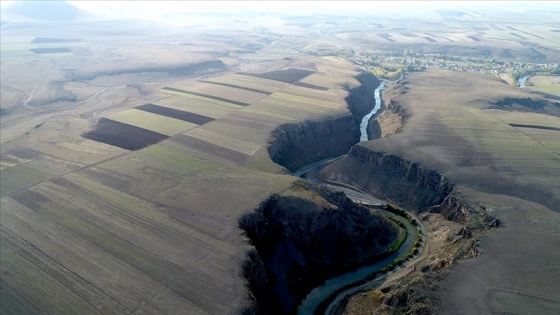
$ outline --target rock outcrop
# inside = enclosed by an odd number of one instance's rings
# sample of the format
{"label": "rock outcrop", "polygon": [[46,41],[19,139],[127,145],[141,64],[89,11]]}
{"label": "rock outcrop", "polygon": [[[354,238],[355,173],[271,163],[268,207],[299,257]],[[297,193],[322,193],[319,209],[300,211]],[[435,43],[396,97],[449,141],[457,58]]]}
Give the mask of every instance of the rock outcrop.
{"label": "rock outcrop", "polygon": [[[306,181],[298,181],[288,192],[273,195],[261,204],[255,212],[244,216],[238,225],[246,234],[254,248],[247,253],[243,268],[244,275],[247,280],[250,306],[243,310],[242,314],[294,314],[300,302],[310,291],[325,280],[377,257],[385,251],[396,238],[398,230],[394,223],[354,203],[343,194],[323,187],[317,187]],[[291,171],[309,163],[332,156],[346,153],[360,138],[359,125],[363,116],[367,114],[373,106],[374,92],[380,81],[370,73],[364,72],[355,77],[360,84],[354,87],[347,87],[349,93],[346,99],[349,111],[321,119],[282,125],[271,133],[268,150],[270,156],[273,161]]]}
{"label": "rock outcrop", "polygon": [[332,156],[347,153],[350,147],[359,141],[360,134],[359,129],[355,126],[353,116],[349,114],[348,115],[322,121],[309,121],[299,124],[285,124],[274,130],[271,135],[271,140],[269,148],[269,154],[274,162],[283,166],[292,171],[303,165]]}
{"label": "rock outcrop", "polygon": [[303,165],[325,158],[346,153],[355,144],[359,141],[360,137],[359,125],[363,116],[367,114],[373,106],[374,92],[380,81],[369,73],[364,72],[356,77],[360,85],[356,87],[348,89],[349,93],[346,99],[350,112],[334,117],[313,121],[306,121],[301,123],[287,124],[282,125],[273,131],[270,138],[268,151],[271,158],[275,163],[279,164],[292,171]]}
{"label": "rock outcrop", "polygon": [[265,201],[252,213],[244,216],[240,221],[239,226],[246,234],[255,250],[249,252],[243,267],[250,291],[253,305],[244,312],[248,314],[294,314],[300,302],[311,290],[327,279],[359,265],[383,253],[390,246],[397,236],[398,232],[396,225],[380,215],[371,213],[368,209],[354,203],[341,192],[336,192],[324,186],[316,186],[304,180],[299,180],[287,191],[281,194],[275,194]]}
{"label": "rock outcrop", "polygon": [[378,78],[377,78],[368,72],[361,72],[356,78],[360,84],[359,86],[353,88],[347,87],[349,94],[346,99],[347,104],[350,111],[358,128],[363,117],[371,111],[374,105],[373,101],[375,97],[375,90],[381,83]]}
{"label": "rock outcrop", "polygon": [[348,155],[334,164],[327,165],[314,173],[317,177],[328,182],[339,182],[365,190],[384,199],[389,200],[405,208],[420,211],[441,204],[453,189],[453,184],[436,171],[425,169],[418,164],[403,159],[397,156],[373,151],[357,144],[350,151]]}
{"label": "rock outcrop", "polygon": [[413,210],[417,212],[429,212],[440,213],[448,220],[475,228],[487,228],[501,225],[482,205],[477,205],[469,202],[455,191],[456,186],[444,176],[437,171],[424,168],[420,164],[406,160],[398,156],[374,151],[356,144],[350,151],[347,156],[315,171],[314,176],[323,181],[352,187],[358,190],[366,191],[383,199],[407,209]]}

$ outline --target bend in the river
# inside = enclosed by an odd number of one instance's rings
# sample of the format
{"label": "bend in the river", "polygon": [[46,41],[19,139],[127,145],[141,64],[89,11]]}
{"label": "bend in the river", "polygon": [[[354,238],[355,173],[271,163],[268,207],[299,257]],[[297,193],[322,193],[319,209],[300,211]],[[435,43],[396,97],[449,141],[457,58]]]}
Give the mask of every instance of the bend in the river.
{"label": "bend in the river", "polygon": [[[335,292],[344,287],[351,286],[337,295],[327,308],[327,313],[346,296],[369,287],[378,278],[359,285],[353,286],[351,285],[366,278],[372,274],[379,271],[393,263],[396,259],[403,258],[412,251],[416,237],[424,230],[419,220],[415,220],[419,223],[420,230],[405,218],[389,212],[383,211],[384,215],[393,217],[404,223],[407,232],[407,236],[405,240],[396,252],[380,260],[375,263],[364,266],[355,270],[327,280],[324,284],[312,290],[306,297],[298,308],[298,314],[314,314],[318,306]],[[381,109],[381,97],[380,93],[384,86],[384,82],[382,81],[375,91],[375,103],[372,111],[363,118],[360,127],[361,137],[360,141],[365,141],[369,140],[368,134],[367,130],[370,124],[370,119]],[[382,204],[383,202],[376,198],[350,189],[328,184],[342,190],[352,199],[356,202],[367,204]],[[293,172],[293,174],[298,177],[310,172],[336,157],[331,157],[304,166]],[[313,178],[308,178],[313,182],[317,184],[325,184]]]}

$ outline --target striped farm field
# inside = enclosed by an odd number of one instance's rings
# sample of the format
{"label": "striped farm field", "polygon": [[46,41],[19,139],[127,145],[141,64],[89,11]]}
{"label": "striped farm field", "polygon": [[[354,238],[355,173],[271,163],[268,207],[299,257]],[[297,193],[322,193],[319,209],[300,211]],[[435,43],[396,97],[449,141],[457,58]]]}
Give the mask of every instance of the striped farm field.
{"label": "striped farm field", "polygon": [[[175,294],[162,296],[166,301],[160,305],[148,305],[148,310],[159,313],[178,312],[182,309],[191,309],[195,313],[221,313],[225,311],[218,301],[224,296],[222,291],[210,290],[217,283],[209,281],[199,267],[205,257],[221,253],[223,258],[235,253],[236,247],[200,232],[163,213],[148,206],[140,200],[86,179],[73,176],[68,178],[61,178],[52,183],[45,183],[2,200],[3,216],[2,223],[10,226],[10,230],[2,229],[2,271],[9,270],[2,279],[4,283],[33,299],[32,304],[41,309],[54,313],[69,311],[96,314],[118,314],[139,305],[141,298],[137,297],[136,288],[141,287],[146,294],[155,295],[170,288],[182,292],[188,292],[198,304]],[[101,312],[96,311],[91,305],[113,296],[119,303]],[[118,284],[102,285],[106,278],[119,278]],[[75,265],[80,267],[71,274],[62,266]],[[46,292],[39,296],[27,291],[36,289]],[[199,290],[191,292],[190,283],[196,283]],[[45,252],[57,257],[56,261],[45,256]],[[95,295],[84,295],[83,290],[92,291]],[[214,262],[224,264],[219,258],[214,256]],[[34,260],[43,261],[41,265],[32,264]],[[37,246],[28,246],[27,242],[32,242]],[[99,287],[103,287],[103,292],[97,292]],[[24,240],[17,235],[26,235]],[[72,286],[64,286],[70,282]]]}
{"label": "striped farm field", "polygon": [[269,95],[272,92],[269,92],[262,90],[245,86],[233,84],[231,83],[219,82],[204,80],[199,81],[204,83],[227,87],[244,90],[261,94]]}
{"label": "striped farm field", "polygon": [[[239,218],[253,210],[271,194],[287,189],[296,180],[280,165],[273,162],[268,151],[271,132],[283,124],[339,115],[349,115],[344,98],[346,91],[327,91],[320,82],[297,85],[276,80],[294,80],[312,73],[308,70],[275,71],[291,64],[312,68],[314,63],[324,63],[321,72],[329,76],[342,76],[337,82],[354,82],[357,71],[351,63],[335,64],[340,70],[329,72],[333,61],[301,56],[305,61],[284,60],[282,55],[278,62],[267,59],[255,69],[269,69],[272,74],[245,75],[228,73],[223,76],[160,80],[158,76],[141,88],[110,89],[111,93],[100,93],[88,102],[61,111],[60,117],[49,112],[40,113],[11,130],[2,125],[3,142],[0,148],[0,206],[1,210],[0,247],[0,314],[116,314],[136,313],[163,314],[229,314],[246,298],[246,283],[240,270],[248,246],[239,230]],[[86,91],[86,84],[76,83],[72,90]],[[122,80],[107,73],[99,79]],[[340,75],[350,67],[356,72]],[[28,82],[27,94],[36,82]],[[190,49],[190,45],[171,48]]]}
{"label": "striped farm field", "polygon": [[280,92],[276,93],[283,93],[295,95],[310,98],[322,100],[331,102],[334,98],[334,93],[330,91],[326,90],[326,91],[296,85],[297,83],[289,86],[285,88]]}
{"label": "striped farm field", "polygon": [[271,97],[269,97],[254,104],[253,106],[264,106],[272,111],[273,110],[277,110],[287,112],[299,112],[311,115],[324,112],[328,111],[325,108],[317,106],[307,104],[294,101],[286,101],[282,99]]}
{"label": "striped farm field", "polygon": [[[223,161],[227,163],[233,163],[230,165],[237,165],[242,164],[248,160],[251,156],[238,151],[230,149],[227,147],[214,144],[185,134],[181,134],[174,137],[170,140],[184,147],[184,149],[191,155],[201,159],[210,161],[218,165]],[[216,141],[220,143],[220,140]]]}
{"label": "striped farm field", "polygon": [[5,168],[14,166],[23,163],[29,162],[43,157],[43,154],[35,150],[30,149],[23,147],[15,147],[8,150],[0,155],[0,164]]}
{"label": "striped farm field", "polygon": [[164,87],[163,90],[165,90],[182,93],[184,94],[197,96],[211,99],[223,102],[230,103],[237,105],[245,106],[251,104],[249,103],[240,101],[216,95],[215,94],[214,92],[210,92],[211,94],[196,91],[190,88],[189,89],[173,87]]}
{"label": "striped farm field", "polygon": [[239,86],[264,92],[268,94],[275,92],[288,85],[287,83],[277,84],[277,81],[267,80],[276,84],[267,84],[261,80],[255,80],[254,78],[240,75],[231,75],[220,77],[215,77],[209,78],[204,81],[208,83],[212,82],[215,84],[226,84]]}
{"label": "striped farm field", "polygon": [[146,129],[105,118],[101,118],[94,129],[82,135],[82,137],[91,140],[128,150],[137,150],[164,140],[168,138],[166,135]]}
{"label": "striped farm field", "polygon": [[137,109],[163,116],[172,118],[200,125],[207,123],[214,120],[214,118],[186,111],[178,110],[152,104],[144,104],[146,105],[137,106],[136,109]]}
{"label": "striped farm field", "polygon": [[320,86],[328,88],[338,88],[346,82],[340,79],[340,77],[334,76],[327,76],[315,74],[313,74],[299,81],[301,83],[305,83],[313,85]]}
{"label": "striped farm field", "polygon": [[131,109],[111,114],[106,117],[112,120],[131,125],[159,133],[169,136],[180,133],[196,127],[199,125],[180,120],[159,115],[136,109]]}
{"label": "striped farm field", "polygon": [[277,92],[273,94],[272,93],[271,98],[275,98],[280,100],[297,102],[325,108],[330,109],[337,109],[342,107],[344,105],[334,102],[320,99],[316,99],[311,97],[302,96],[291,94],[281,92]]}
{"label": "striped farm field", "polygon": [[211,143],[215,145],[233,150],[245,154],[249,155],[253,155],[260,147],[260,145],[230,137],[224,135],[200,128],[198,128],[185,133],[185,134],[191,137]]}
{"label": "striped farm field", "polygon": [[200,127],[199,129],[206,130],[229,137],[240,140],[256,144],[264,143],[268,138],[267,134],[271,131],[264,129],[254,129],[246,126],[242,124],[237,124],[227,123],[221,120]]}
{"label": "striped farm field", "polygon": [[507,124],[517,124],[524,125],[543,126],[556,128],[560,128],[560,117],[535,113],[528,112],[526,113],[510,111],[491,110],[487,110],[487,112],[501,121]]}
{"label": "striped farm field", "polygon": [[[244,89],[243,87],[239,88],[230,86],[220,85],[199,81],[199,82],[192,84],[187,87],[182,87],[186,90],[192,92],[201,93],[204,95],[208,95],[213,97],[217,97],[218,99],[235,103],[239,103],[239,105],[246,104],[250,104],[257,100],[261,99],[270,93],[263,91],[257,92],[248,90],[249,88]],[[181,88],[181,85],[176,87]]]}
{"label": "striped farm field", "polygon": [[222,100],[216,97],[208,96],[197,95],[189,92],[189,91],[177,88],[171,87],[163,87],[160,91],[164,93],[176,95],[197,100],[204,102],[208,102],[216,104],[230,107],[236,109],[242,108],[248,104],[241,105],[230,102],[226,100]]}
{"label": "striped farm field", "polygon": [[291,85],[293,86],[297,86],[307,88],[313,89],[315,90],[326,91],[329,89],[326,87],[320,86],[307,83],[301,82],[297,82]]}
{"label": "striped farm field", "polygon": [[211,102],[206,101],[196,98],[189,97],[185,97],[180,95],[175,95],[154,103],[154,104],[178,110],[186,111],[214,118],[218,118],[226,115],[237,110],[237,108],[222,105]]}
{"label": "striped farm field", "polygon": [[314,72],[314,71],[303,69],[293,68],[282,70],[270,71],[262,73],[251,73],[249,72],[237,73],[243,75],[250,76],[272,80],[288,83],[294,83],[308,76]]}
{"label": "striped farm field", "polygon": [[522,131],[523,133],[537,141],[549,149],[560,155],[560,131],[555,131],[529,128],[523,128]]}
{"label": "striped farm field", "polygon": [[214,248],[229,253],[235,252],[235,247],[221,240],[214,238],[185,226],[178,224],[167,216],[158,211],[156,211],[150,206],[146,204],[137,198],[123,193],[117,190],[108,187],[79,174],[72,174],[64,177],[65,181],[72,183],[70,187],[76,187],[78,191],[83,191],[88,194],[102,196],[102,198],[124,210],[132,212],[136,214],[138,218],[144,218],[152,220],[167,227],[174,231],[178,231],[188,235],[188,238],[193,238]]}
{"label": "striped farm field", "polygon": [[239,111],[245,113],[253,113],[265,116],[276,119],[278,121],[295,121],[302,117],[306,112],[296,110],[290,111],[281,108],[268,106],[259,102],[258,102],[250,106]]}
{"label": "striped farm field", "polygon": [[234,74],[226,76],[208,79],[213,81],[218,82],[228,83],[240,85],[265,91],[270,92],[274,92],[280,89],[289,85],[288,83],[272,80],[250,76],[247,76],[239,74]]}
{"label": "striped farm field", "polygon": [[66,141],[62,141],[54,144],[46,142],[33,143],[33,149],[51,157],[68,162],[78,163],[85,165],[96,163],[105,159],[125,153],[126,149],[121,148],[96,141],[91,140],[83,137],[79,137]]}
{"label": "striped farm field", "polygon": [[215,165],[182,152],[177,147],[172,145],[172,142],[166,142],[154,145],[135,152],[134,156],[151,165],[187,176],[197,172],[215,168]]}
{"label": "striped farm field", "polygon": [[0,197],[3,197],[19,190],[36,184],[44,181],[56,175],[51,173],[47,170],[40,170],[24,164],[20,164],[0,171],[0,175],[2,179],[0,183]]}
{"label": "striped farm field", "polygon": [[82,165],[52,158],[47,159],[39,159],[17,165],[0,171],[0,176],[2,180],[0,183],[0,196],[5,196],[22,189],[39,183],[52,178],[63,175],[81,167]]}

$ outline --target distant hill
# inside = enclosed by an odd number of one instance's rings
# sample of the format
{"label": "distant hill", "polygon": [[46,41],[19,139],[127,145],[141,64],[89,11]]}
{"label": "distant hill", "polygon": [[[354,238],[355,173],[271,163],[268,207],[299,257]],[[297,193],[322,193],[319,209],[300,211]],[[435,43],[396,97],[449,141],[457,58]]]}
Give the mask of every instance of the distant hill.
{"label": "distant hill", "polygon": [[2,20],[8,17],[21,17],[47,21],[69,21],[74,20],[88,16],[90,13],[85,12],[66,1],[19,1],[2,8],[1,16]]}

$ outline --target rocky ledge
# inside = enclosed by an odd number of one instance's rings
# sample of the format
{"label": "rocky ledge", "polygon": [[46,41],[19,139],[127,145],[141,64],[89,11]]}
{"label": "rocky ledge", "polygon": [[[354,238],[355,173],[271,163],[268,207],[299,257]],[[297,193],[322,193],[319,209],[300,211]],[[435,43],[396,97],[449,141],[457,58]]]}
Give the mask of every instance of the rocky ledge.
{"label": "rocky ledge", "polygon": [[360,137],[359,125],[363,116],[367,114],[373,107],[374,91],[379,84],[379,80],[369,73],[360,73],[356,78],[360,84],[356,87],[348,88],[349,95],[345,99],[348,105],[349,112],[343,113],[337,116],[311,121],[306,121],[301,123],[285,124],[280,126],[271,133],[268,151],[270,156],[273,161],[291,171],[309,163],[329,157],[346,153],[355,144],[359,141]]}
{"label": "rocky ledge", "polygon": [[398,232],[397,225],[382,216],[372,212],[360,205],[354,203],[341,192],[336,192],[324,186],[316,186],[304,180],[299,180],[288,190],[282,193],[273,195],[265,201],[253,212],[241,218],[239,225],[255,248],[247,254],[243,267],[244,276],[248,281],[251,305],[244,310],[243,314],[294,314],[302,299],[315,287],[321,284],[324,280],[354,268],[384,253],[396,239]]}

